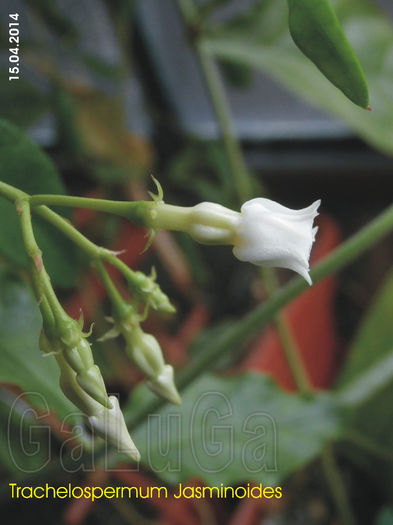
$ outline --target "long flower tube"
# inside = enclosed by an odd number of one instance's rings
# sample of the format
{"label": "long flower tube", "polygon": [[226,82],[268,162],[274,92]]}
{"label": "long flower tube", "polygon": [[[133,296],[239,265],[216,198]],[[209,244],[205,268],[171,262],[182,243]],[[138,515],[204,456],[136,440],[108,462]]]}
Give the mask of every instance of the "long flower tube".
{"label": "long flower tube", "polygon": [[317,228],[313,225],[321,200],[316,201],[308,207],[300,210],[293,210],[268,199],[262,198],[256,198],[244,203],[239,213],[214,203],[204,202],[190,208],[186,208],[168,205],[162,202],[157,202],[151,210],[150,217],[146,219],[148,224],[152,229],[164,228],[185,231],[197,241],[204,244],[228,244],[233,246],[233,253],[239,260],[262,266],[285,268],[292,270],[300,274],[310,285],[312,284],[309,274],[309,259]]}

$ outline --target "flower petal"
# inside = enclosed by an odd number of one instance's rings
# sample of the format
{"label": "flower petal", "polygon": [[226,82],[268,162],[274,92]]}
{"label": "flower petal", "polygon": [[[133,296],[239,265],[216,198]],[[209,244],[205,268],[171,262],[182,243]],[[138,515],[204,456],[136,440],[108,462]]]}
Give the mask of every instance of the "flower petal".
{"label": "flower petal", "polygon": [[241,214],[237,230],[237,237],[233,250],[234,256],[243,261],[247,261],[260,266],[273,266],[291,269],[304,277],[310,285],[311,281],[309,275],[309,258],[317,227],[313,227],[313,221],[317,214],[317,210],[320,204],[320,200],[316,201],[308,207],[300,210],[292,210],[268,199],[256,198],[245,203],[241,209]]}

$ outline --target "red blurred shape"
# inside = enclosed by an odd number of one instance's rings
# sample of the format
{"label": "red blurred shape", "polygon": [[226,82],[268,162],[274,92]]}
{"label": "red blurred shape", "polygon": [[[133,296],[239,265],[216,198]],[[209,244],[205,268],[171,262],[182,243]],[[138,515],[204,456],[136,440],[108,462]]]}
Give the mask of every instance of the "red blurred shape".
{"label": "red blurred shape", "polygon": [[[97,211],[89,209],[81,208],[76,208],[74,211],[74,222],[77,228],[80,229],[84,227],[94,219],[98,213]],[[97,199],[102,198],[102,193],[98,188],[86,193],[85,197],[90,198],[95,198]]]}
{"label": "red blurred shape", "polygon": [[[326,388],[333,378],[334,370],[335,355],[338,345],[334,314],[334,300],[336,288],[336,277],[332,276],[324,279],[299,296],[283,309],[283,314],[290,328],[300,350],[301,356],[309,374],[313,386],[317,388]],[[269,326],[256,340],[241,365],[241,370],[254,370],[267,372],[273,376],[282,387],[291,390],[295,390],[295,386],[291,372],[286,362],[278,334],[274,326]],[[316,243],[313,249],[311,260],[311,265],[327,256],[340,242],[340,232],[337,223],[332,219],[326,216],[321,216],[319,222],[319,230]]]}
{"label": "red blurred shape", "polygon": [[[83,498],[73,499],[65,508],[63,519],[65,525],[81,525],[90,512],[94,502],[89,498],[81,497]],[[86,479],[85,487],[89,487],[102,486],[106,484],[109,474],[100,468],[96,468]]]}

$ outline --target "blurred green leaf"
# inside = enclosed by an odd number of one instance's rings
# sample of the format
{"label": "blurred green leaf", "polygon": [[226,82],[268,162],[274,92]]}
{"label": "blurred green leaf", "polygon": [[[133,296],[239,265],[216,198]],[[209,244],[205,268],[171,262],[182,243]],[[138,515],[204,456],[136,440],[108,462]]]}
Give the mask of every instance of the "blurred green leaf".
{"label": "blurred green leaf", "polygon": [[336,0],[334,4],[338,17],[351,44],[355,50],[365,72],[369,84],[372,109],[371,113],[356,107],[338,90],[327,81],[313,64],[308,61],[296,47],[289,34],[287,20],[288,13],[285,0],[266,0],[261,15],[248,24],[237,27],[234,21],[230,26],[219,28],[204,41],[205,49],[218,58],[239,61],[261,70],[273,77],[309,102],[333,113],[343,120],[364,139],[377,148],[387,153],[393,154],[393,28],[386,16],[369,0]]}
{"label": "blurred green leaf", "polygon": [[38,345],[38,339],[42,324],[41,315],[33,297],[28,287],[16,277],[6,272],[3,267],[0,272],[0,382],[17,385],[29,394],[28,399],[38,408],[44,411],[54,410],[60,419],[78,411],[62,393],[59,386],[59,373],[57,365],[53,356],[44,357]]}
{"label": "blurred green leaf", "polygon": [[1,68],[0,73],[0,114],[3,118],[11,121],[21,127],[25,127],[31,124],[46,111],[49,109],[48,98],[28,81],[21,77],[17,82],[13,82],[12,87],[8,78],[9,72]]}
{"label": "blurred green leaf", "polygon": [[[337,437],[340,432],[339,414],[332,397],[326,394],[317,394],[306,399],[283,392],[269,377],[254,372],[234,377],[221,377],[205,375],[188,387],[182,395],[183,403],[181,407],[165,406],[156,414],[150,414],[147,422],[133,431],[133,438],[142,455],[142,461],[167,482],[176,483],[195,477],[213,485],[232,485],[251,479],[268,484],[277,483],[315,457],[329,441]],[[145,387],[139,387],[125,411],[136,411],[140,399],[146,396]]]}
{"label": "blurred green leaf", "polygon": [[38,415],[26,402],[26,398],[20,397],[16,397],[4,390],[0,392],[0,465],[14,477],[24,477],[26,473],[36,472],[42,469],[46,464],[49,458],[48,443],[49,436],[47,427],[42,420],[42,416]]}
{"label": "blurred green leaf", "polygon": [[393,325],[392,321],[393,303],[393,271],[391,271],[382,285],[359,327],[350,348],[347,361],[340,375],[338,382],[339,385],[346,384],[379,360],[383,357],[390,353],[393,346]]}
{"label": "blurred green leaf", "polygon": [[[393,272],[390,272],[380,289],[359,328],[349,351],[349,356],[338,381],[340,391],[350,388],[354,399],[362,397],[363,402],[350,413],[346,423],[351,431],[371,441],[376,445],[391,450],[392,446],[393,424],[391,413],[391,408],[393,404],[393,325],[392,321],[393,303]],[[368,459],[361,454],[356,457],[363,463]],[[375,469],[374,463],[370,461],[369,466],[371,470]]]}
{"label": "blurred green leaf", "polygon": [[361,65],[342,28],[331,5],[329,0],[320,0],[316,2],[312,0],[287,0],[289,11],[289,29],[294,42],[303,53],[313,62],[329,81],[344,93],[350,100],[364,109],[368,109],[369,103],[369,96],[367,83]]}
{"label": "blurred green leaf", "polygon": [[393,509],[391,508],[385,507],[387,508],[382,509],[378,515],[374,523],[376,525],[393,525]]}
{"label": "blurred green leaf", "polygon": [[[0,180],[10,184],[29,193],[66,193],[56,168],[49,158],[21,131],[15,126],[4,120],[0,120]],[[56,229],[39,218],[33,218],[37,242],[43,251],[45,263],[55,285],[65,287],[74,285],[77,275],[78,259],[76,249],[70,241],[58,233]],[[26,268],[27,262],[17,215],[13,204],[1,198],[0,203],[0,252],[16,266]],[[56,209],[61,213],[67,217],[66,213],[62,210]]]}
{"label": "blurred green leaf", "polygon": [[233,86],[238,89],[245,89],[249,87],[252,81],[253,77],[253,71],[250,66],[242,62],[236,63],[230,60],[221,60],[220,64],[222,72],[227,81]]}

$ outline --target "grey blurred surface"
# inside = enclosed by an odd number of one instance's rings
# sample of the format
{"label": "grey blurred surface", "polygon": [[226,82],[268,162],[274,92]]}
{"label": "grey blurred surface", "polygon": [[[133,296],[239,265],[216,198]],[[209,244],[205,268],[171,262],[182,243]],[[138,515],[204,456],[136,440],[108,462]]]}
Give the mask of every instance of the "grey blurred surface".
{"label": "grey blurred surface", "polygon": [[[34,43],[42,57],[50,60],[62,77],[73,83],[85,85],[109,95],[123,96],[126,120],[129,130],[142,137],[149,137],[153,128],[145,108],[145,103],[142,90],[137,76],[130,73],[127,78],[113,78],[97,73],[86,64],[88,59],[97,59],[111,67],[120,68],[122,61],[121,50],[105,2],[101,0],[53,0],[56,7],[63,16],[71,22],[77,32],[77,39],[75,45],[66,44],[52,31],[48,28],[24,0],[2,0],[0,7],[1,24],[8,20],[8,13],[20,12],[21,63],[21,74],[42,91],[49,95],[49,84],[46,77],[39,73],[33,62],[23,59],[23,43]],[[53,115],[45,114],[28,129],[30,135],[43,146],[50,146],[55,138],[55,124]],[[8,68],[8,53],[5,53],[5,64]]]}
{"label": "grey blurred surface", "polygon": [[[217,137],[217,128],[210,103],[196,58],[185,40],[183,27],[174,0],[143,0],[138,3],[139,23],[145,39],[151,59],[158,73],[162,86],[184,132],[191,135],[206,138]],[[239,90],[226,83],[227,90],[234,117],[237,135],[244,140],[264,140],[332,138],[350,137],[352,133],[346,126],[337,120],[303,102],[279,84],[266,75],[256,71],[249,89]],[[232,0],[220,10],[220,19],[223,20],[236,11],[253,3],[253,0]],[[393,2],[389,0],[380,0],[379,4],[393,17]]]}

